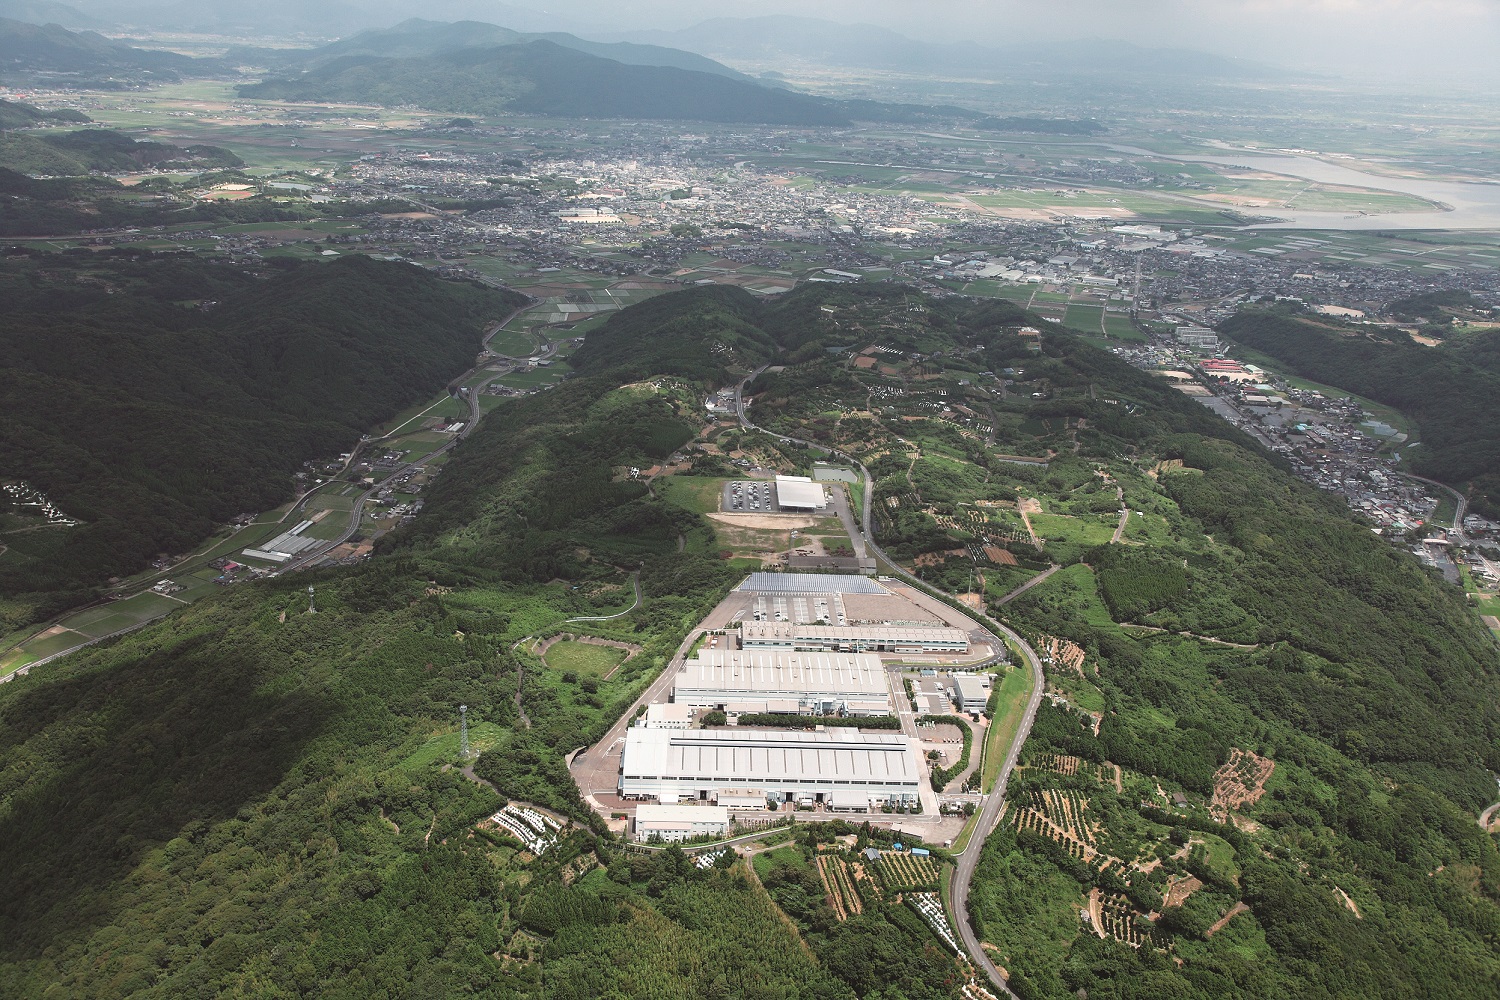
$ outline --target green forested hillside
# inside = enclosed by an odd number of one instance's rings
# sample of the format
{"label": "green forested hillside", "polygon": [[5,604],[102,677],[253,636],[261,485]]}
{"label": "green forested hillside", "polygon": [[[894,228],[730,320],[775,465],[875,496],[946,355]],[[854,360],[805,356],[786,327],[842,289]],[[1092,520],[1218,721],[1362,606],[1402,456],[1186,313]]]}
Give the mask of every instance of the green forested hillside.
{"label": "green forested hillside", "polygon": [[541,40],[526,44],[442,52],[433,55],[407,58],[344,57],[292,79],[274,79],[240,88],[246,96],[297,101],[350,101],[388,105],[416,105],[436,110],[475,114],[528,113],[569,117],[613,117],[800,125],[838,125],[849,121],[836,102],[764,87],[715,74],[662,66],[629,65]]}
{"label": "green forested hillside", "polygon": [[170,166],[185,168],[217,168],[242,166],[244,162],[226,149],[203,145],[184,147],[149,141],[137,141],[111,130],[87,129],[39,133],[13,132],[0,134],[0,167],[22,173],[61,176],[80,176],[96,171],[117,173]]}
{"label": "green forested hillside", "polygon": [[[878,907],[838,924],[796,847],[758,867],[698,872],[673,853],[629,857],[598,826],[565,776],[564,755],[597,739],[738,576],[719,558],[710,523],[619,472],[683,446],[700,425],[701,395],[773,358],[787,365],[752,384],[757,422],[857,454],[876,477],[877,534],[891,555],[955,585],[977,567],[964,543],[995,533],[1016,563],[984,563],[993,611],[1032,639],[1074,642],[1085,656],[1075,673],[1049,664],[1050,702],[1038,716],[1002,827],[989,839],[969,897],[976,923],[1021,997],[1492,997],[1500,980],[1500,856],[1473,816],[1495,793],[1489,770],[1500,767],[1500,657],[1460,596],[1186,396],[1012,307],[934,300],[898,289],[820,287],[762,305],[731,292],[695,290],[656,298],[599,328],[574,377],[549,392],[501,404],[454,455],[420,517],[359,568],[239,587],[141,632],[0,687],[0,995],[256,995],[568,997],[954,997],[959,983],[944,952],[903,907]],[[638,573],[644,606],[594,631],[644,648],[608,681],[549,669],[522,641],[629,605]],[[480,824],[503,796],[531,801],[576,820],[563,846],[534,860]],[[463,703],[483,753],[474,769],[497,793],[456,771],[456,706]],[[1041,835],[1032,817],[1064,801],[1090,849]],[[1229,807],[1213,800],[1230,768],[1242,780],[1265,760],[1263,796]],[[1079,917],[1091,894],[1121,918],[1102,939]],[[1051,560],[1063,568],[1002,607],[997,598]],[[1022,321],[1044,328],[1040,355],[1010,332]],[[853,350],[879,345],[887,368],[855,367]],[[1019,519],[1019,499],[1034,500],[1039,552]],[[1193,876],[1186,902],[1166,906],[1165,890]],[[1109,543],[1122,503],[1130,512],[1120,545]],[[319,614],[305,614],[306,583],[318,586]]]}
{"label": "green forested hillside", "polygon": [[733,286],[710,286],[682,292],[662,301],[648,300],[634,308],[616,314],[589,337],[569,362],[577,370],[586,374],[609,371],[641,379],[656,374],[672,374],[721,385],[728,380],[728,370],[735,366],[752,367],[773,357],[777,343],[756,324],[759,311],[753,295]]}
{"label": "green forested hillside", "polygon": [[1491,417],[1500,407],[1500,376],[1482,339],[1436,348],[1419,345],[1400,333],[1374,335],[1357,328],[1342,328],[1328,320],[1313,321],[1275,310],[1248,310],[1221,325],[1220,330],[1234,340],[1285,362],[1294,373],[1394,407],[1418,422],[1420,444],[1403,452],[1413,471],[1454,485],[1472,484],[1474,506],[1483,512],[1500,516],[1500,429]]}
{"label": "green forested hillside", "polygon": [[351,445],[367,428],[444,385],[473,361],[484,321],[511,309],[520,298],[436,280],[411,266],[349,256],[331,264],[289,265],[258,278],[226,265],[150,255],[11,256],[0,268],[0,370],[0,406],[8,416],[0,427],[0,462],[7,476],[32,482],[82,526],[49,534],[54,544],[30,561],[6,563],[0,587],[7,596],[33,594],[42,607],[57,603],[41,595],[59,591],[73,596],[109,576],[135,572],[158,551],[181,552],[238,512],[272,508],[291,495],[291,473],[308,458],[329,456]]}
{"label": "green forested hillside", "polygon": [[85,123],[91,121],[85,114],[69,109],[47,111],[25,103],[0,100],[0,128],[7,129],[25,128],[36,125],[62,122],[77,123]]}

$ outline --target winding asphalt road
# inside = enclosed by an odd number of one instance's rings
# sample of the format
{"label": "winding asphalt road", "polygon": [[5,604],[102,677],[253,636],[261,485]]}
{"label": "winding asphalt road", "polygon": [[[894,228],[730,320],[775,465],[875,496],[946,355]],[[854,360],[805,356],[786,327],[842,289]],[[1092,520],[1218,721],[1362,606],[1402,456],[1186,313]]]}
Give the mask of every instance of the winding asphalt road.
{"label": "winding asphalt road", "polygon": [[[994,787],[986,794],[975,821],[976,826],[965,849],[958,856],[950,893],[953,913],[963,945],[971,960],[1007,995],[1014,997],[1001,973],[988,956],[970,918],[968,904],[970,886],[986,840],[997,824],[1004,805],[1008,781],[1033,724],[1045,687],[1040,659],[1032,648],[1019,634],[981,612],[968,612],[996,635],[1009,639],[1021,652],[1032,674],[1033,688],[1016,735],[1011,744]],[[748,419],[743,395],[745,387],[769,366],[762,366],[736,385],[736,412],[742,428],[763,431],[780,440],[826,451],[834,458],[849,462],[860,469],[864,482],[861,527],[867,553],[886,563],[892,572],[917,589],[941,597],[951,597],[936,590],[902,568],[882,550],[874,539],[872,527],[873,479],[865,465],[854,457],[814,442],[788,437],[758,426]]]}
{"label": "winding asphalt road", "polygon": [[579,617],[567,619],[563,623],[607,621],[623,617],[633,612],[642,604],[642,594],[640,586],[640,571],[634,571],[632,576],[635,598],[631,607],[621,612],[605,616]]}

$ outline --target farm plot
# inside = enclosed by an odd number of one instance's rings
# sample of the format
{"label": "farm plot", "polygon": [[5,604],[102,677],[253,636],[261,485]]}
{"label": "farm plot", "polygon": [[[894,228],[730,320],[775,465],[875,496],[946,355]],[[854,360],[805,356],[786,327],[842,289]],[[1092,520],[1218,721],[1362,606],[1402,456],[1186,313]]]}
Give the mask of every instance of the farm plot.
{"label": "farm plot", "polygon": [[863,912],[863,900],[856,886],[856,877],[845,859],[837,854],[823,853],[816,857],[818,871],[830,903],[841,922]]}
{"label": "farm plot", "polygon": [[1085,818],[1088,800],[1075,790],[1048,789],[1026,793],[1025,804],[1014,813],[1017,828],[1021,830],[1029,829],[1060,843],[1072,856],[1091,861],[1100,853],[1097,844],[1098,827]]}
{"label": "farm plot", "polygon": [[1148,940],[1148,934],[1142,931],[1136,923],[1137,914],[1125,896],[1113,894],[1103,895],[1097,887],[1090,893],[1090,910],[1093,916],[1097,933],[1102,937],[1110,937],[1137,949]]}
{"label": "farm plot", "polygon": [[930,857],[905,853],[885,852],[880,857],[877,868],[886,889],[891,892],[930,889],[936,888],[939,880],[939,867]]}
{"label": "farm plot", "polygon": [[1210,807],[1211,815],[1221,823],[1229,822],[1229,813],[1257,802],[1264,793],[1265,785],[1275,768],[1274,762],[1251,752],[1233,748],[1230,753],[1230,759],[1214,774],[1214,789]]}

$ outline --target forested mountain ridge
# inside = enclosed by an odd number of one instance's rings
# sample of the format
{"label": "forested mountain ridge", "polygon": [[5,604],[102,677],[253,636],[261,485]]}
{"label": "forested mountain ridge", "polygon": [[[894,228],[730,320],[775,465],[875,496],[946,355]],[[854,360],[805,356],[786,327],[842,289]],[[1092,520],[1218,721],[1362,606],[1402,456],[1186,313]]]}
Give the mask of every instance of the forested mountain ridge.
{"label": "forested mountain ridge", "polygon": [[1402,451],[1413,471],[1455,486],[1470,485],[1474,509],[1493,516],[1500,515],[1500,431],[1492,417],[1500,408],[1500,376],[1484,338],[1463,339],[1434,348],[1416,343],[1399,332],[1374,333],[1321,318],[1316,320],[1284,310],[1246,309],[1218,327],[1229,338],[1286,363],[1295,374],[1344,389],[1395,408],[1417,421],[1421,444]]}
{"label": "forested mountain ridge", "polygon": [[[722,560],[709,522],[618,472],[681,448],[701,429],[701,394],[737,381],[765,359],[786,365],[751,385],[757,422],[860,455],[876,478],[877,535],[890,553],[947,587],[975,566],[968,553],[946,560],[981,509],[1015,520],[1019,498],[1038,497],[1041,553],[1020,529],[1004,540],[1017,565],[986,565],[990,601],[1053,559],[1065,568],[996,612],[1031,638],[1073,642],[1086,654],[1077,675],[1048,670],[1064,706],[1043,708],[971,892],[976,921],[1022,997],[1488,997],[1500,979],[1500,856],[1472,818],[1500,756],[1496,649],[1456,594],[1184,395],[1012,306],[930,298],[904,289],[821,286],[763,303],[732,289],[688,289],[621,312],[558,389],[501,404],[454,454],[420,516],[361,567],[237,587],[139,633],[0,687],[0,994],[35,995],[50,987],[83,997],[253,992],[269,996],[469,993],[496,998],[638,996],[956,997],[955,965],[905,906],[880,906],[840,923],[816,886],[778,868],[766,883],[801,940],[744,868],[699,872],[673,853],[634,859],[598,830],[563,767],[565,754],[598,738],[739,575]],[[475,769],[503,793],[574,817],[578,829],[537,860],[478,822],[503,800],[454,770],[460,703],[484,752]],[[520,640],[630,606],[632,573],[639,571],[645,606],[590,630],[644,649],[608,680],[551,669]],[[1208,798],[1233,750],[1258,753],[1276,764],[1263,798],[1213,820]],[[1016,822],[1058,794],[1095,824],[1088,862]],[[1078,916],[1095,888],[1111,906],[1156,911],[1139,949],[1097,935]],[[806,464],[812,455],[765,435],[730,429],[715,442]],[[1165,883],[1191,874],[1201,885],[1182,906],[1163,906]],[[1101,866],[1100,855],[1160,862],[1148,872]],[[1122,545],[1107,541],[1122,501],[1133,514]],[[1013,332],[1024,322],[1044,330],[1040,353]],[[305,584],[318,586],[319,613],[305,614]]]}
{"label": "forested mountain ridge", "polygon": [[440,388],[470,364],[479,348],[482,323],[519,303],[519,297],[438,280],[409,265],[353,256],[328,264],[282,266],[261,279],[226,265],[123,252],[105,257],[82,252],[77,256],[12,256],[1,263],[0,402],[8,416],[0,430],[0,460],[9,476],[30,481],[83,526],[44,534],[51,544],[0,574],[0,592],[12,597],[30,594],[39,608],[57,604],[48,593],[78,596],[107,577],[137,572],[155,553],[183,551],[237,513],[272,508],[290,496],[292,472],[305,460],[335,454],[379,421]]}
{"label": "forested mountain ridge", "polygon": [[848,116],[836,102],[769,88],[715,74],[664,66],[630,65],[540,40],[525,44],[450,51],[408,58],[343,57],[292,79],[273,79],[239,88],[245,96],[295,101],[350,101],[388,105],[416,105],[441,111],[478,114],[526,113],[572,117],[624,117],[797,125],[835,125],[848,123]]}
{"label": "forested mountain ridge", "polygon": [[105,37],[92,31],[72,32],[56,24],[39,25],[0,17],[0,57],[14,70],[69,74],[114,73],[134,74],[160,79],[175,79],[179,72],[190,70],[200,65],[197,60],[171,52],[138,48]]}
{"label": "forested mountain ridge", "polygon": [[314,49],[257,49],[232,47],[223,59],[229,62],[250,62],[285,69],[310,69],[347,56],[400,57],[428,56],[456,50],[524,44],[534,40],[545,40],[567,48],[630,65],[665,66],[713,74],[748,82],[752,79],[708,58],[682,50],[624,42],[606,43],[592,42],[564,32],[526,33],[484,22],[469,21],[445,22],[412,18],[388,28],[367,30]]}

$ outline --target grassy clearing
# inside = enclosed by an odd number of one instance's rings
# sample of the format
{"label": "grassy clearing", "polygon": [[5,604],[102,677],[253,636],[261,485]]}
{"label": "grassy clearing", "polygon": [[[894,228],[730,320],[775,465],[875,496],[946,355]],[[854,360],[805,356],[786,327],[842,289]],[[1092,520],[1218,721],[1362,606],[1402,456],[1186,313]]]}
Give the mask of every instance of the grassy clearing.
{"label": "grassy clearing", "polygon": [[[401,762],[397,767],[404,770],[423,769],[438,761],[458,762],[461,748],[461,734],[456,730],[436,736],[426,742],[421,748]],[[507,730],[493,723],[471,721],[469,727],[471,751],[480,752],[490,749],[507,735]]]}
{"label": "grassy clearing", "polygon": [[550,647],[543,658],[547,666],[556,670],[587,676],[605,676],[624,660],[627,654],[625,650],[575,641],[561,641]]}
{"label": "grassy clearing", "polygon": [[1037,533],[1046,540],[1046,548],[1059,562],[1067,562],[1078,557],[1084,550],[1110,542],[1118,523],[1118,517],[1114,515],[1090,515],[1077,517],[1051,514],[1031,514],[1030,520]]}
{"label": "grassy clearing", "polygon": [[671,503],[700,515],[719,512],[724,484],[729,480],[718,478],[707,478],[687,476],[669,476],[656,479],[652,484],[656,494]]}
{"label": "grassy clearing", "polygon": [[1064,323],[1068,328],[1089,333],[1099,333],[1103,328],[1104,311],[1103,306],[1072,303],[1068,305]]}

